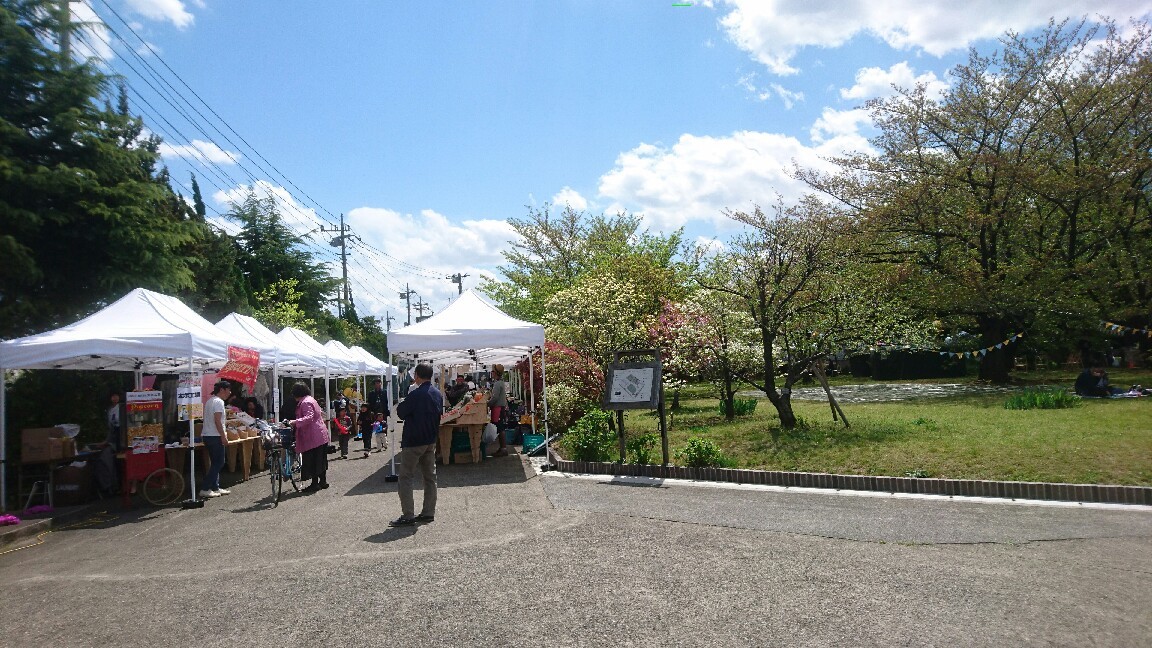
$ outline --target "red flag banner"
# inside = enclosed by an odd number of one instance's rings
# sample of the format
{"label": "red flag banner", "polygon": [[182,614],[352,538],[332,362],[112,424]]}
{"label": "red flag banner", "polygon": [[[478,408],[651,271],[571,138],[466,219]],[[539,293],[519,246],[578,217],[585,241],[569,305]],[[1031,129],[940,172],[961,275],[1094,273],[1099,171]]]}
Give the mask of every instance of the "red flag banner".
{"label": "red flag banner", "polygon": [[228,351],[228,361],[218,373],[218,378],[239,381],[251,389],[254,385],[258,371],[260,355],[256,350],[239,347],[229,346]]}

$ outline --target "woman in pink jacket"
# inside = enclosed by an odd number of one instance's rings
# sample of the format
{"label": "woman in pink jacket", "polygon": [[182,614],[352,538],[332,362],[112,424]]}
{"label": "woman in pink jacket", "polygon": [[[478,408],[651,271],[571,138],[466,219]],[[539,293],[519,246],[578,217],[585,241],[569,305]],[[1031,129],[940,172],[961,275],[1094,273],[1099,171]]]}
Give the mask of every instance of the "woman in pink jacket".
{"label": "woman in pink jacket", "polygon": [[295,448],[302,456],[302,478],[312,480],[311,484],[303,490],[306,492],[314,492],[321,489],[326,489],[329,485],[326,478],[327,464],[327,445],[331,439],[319,405],[311,395],[308,387],[302,383],[295,383],[290,391],[297,403],[295,419],[289,421],[295,430]]}

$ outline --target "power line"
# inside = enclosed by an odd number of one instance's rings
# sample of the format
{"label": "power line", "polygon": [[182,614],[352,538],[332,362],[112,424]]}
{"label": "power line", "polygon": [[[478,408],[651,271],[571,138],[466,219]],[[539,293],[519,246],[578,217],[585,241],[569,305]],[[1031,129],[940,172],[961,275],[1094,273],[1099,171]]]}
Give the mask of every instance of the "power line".
{"label": "power line", "polygon": [[[99,0],[123,24],[172,75],[185,88],[230,132],[234,134],[253,153],[262,161],[275,171],[275,174],[286,182],[300,195],[304,197],[316,207],[330,216],[330,224],[336,220],[335,215],[299,187],[264,156],[241,135],[222,117],[190,86],[185,82],[181,76],[164,61],[148,42],[144,40],[118,12],[105,0]],[[241,148],[224,134],[220,134],[237,148]],[[269,176],[275,175],[268,172]]]}

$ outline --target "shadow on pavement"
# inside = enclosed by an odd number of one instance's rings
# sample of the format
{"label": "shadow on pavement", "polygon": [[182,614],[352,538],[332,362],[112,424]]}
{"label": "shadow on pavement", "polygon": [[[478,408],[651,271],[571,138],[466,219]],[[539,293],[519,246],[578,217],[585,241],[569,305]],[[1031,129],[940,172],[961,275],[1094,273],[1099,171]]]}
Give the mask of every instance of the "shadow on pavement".
{"label": "shadow on pavement", "polygon": [[399,528],[387,528],[382,532],[366,537],[364,541],[379,544],[388,543],[412,537],[417,533],[419,526],[411,526]]}
{"label": "shadow on pavement", "polygon": [[[511,455],[506,457],[488,458],[477,464],[463,464],[437,465],[437,485],[439,489],[505,484],[523,483],[533,476],[527,472],[531,469],[521,461],[519,456]],[[391,474],[390,465],[385,464],[351,487],[344,496],[356,496],[397,492],[397,482],[388,482],[384,479]],[[400,468],[398,463],[396,469],[399,474]]]}

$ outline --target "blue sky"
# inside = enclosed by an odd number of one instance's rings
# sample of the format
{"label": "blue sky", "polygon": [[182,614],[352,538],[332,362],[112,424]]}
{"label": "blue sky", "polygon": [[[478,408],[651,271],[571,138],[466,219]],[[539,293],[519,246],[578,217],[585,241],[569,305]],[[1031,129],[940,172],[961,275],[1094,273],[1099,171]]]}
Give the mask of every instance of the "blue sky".
{"label": "blue sky", "polygon": [[[622,209],[641,215],[654,231],[684,227],[690,239],[726,238],[732,227],[721,212],[798,197],[802,189],[786,172],[794,162],[819,166],[822,157],[868,146],[869,124],[860,107],[866,100],[919,81],[943,87],[949,68],[965,60],[968,46],[989,52],[1007,29],[1029,33],[1051,18],[1112,16],[1122,23],[1152,14],[1152,0],[974,0],[964,3],[903,0],[715,0],[678,8],[673,2],[606,0],[427,2],[260,0],[87,0],[72,5],[75,17],[92,25],[76,44],[80,53],[97,55],[129,84],[133,108],[166,142],[162,152],[175,179],[185,185],[194,171],[213,213],[250,188],[276,196],[291,223],[329,261],[336,257],[319,229],[343,213],[361,241],[352,248],[352,291],[361,314],[404,316],[397,292],[407,283],[438,311],[457,291],[446,275],[464,271],[466,289],[497,268],[513,234],[506,221],[546,202],[611,214]],[[166,81],[200,113],[158,94]]]}

